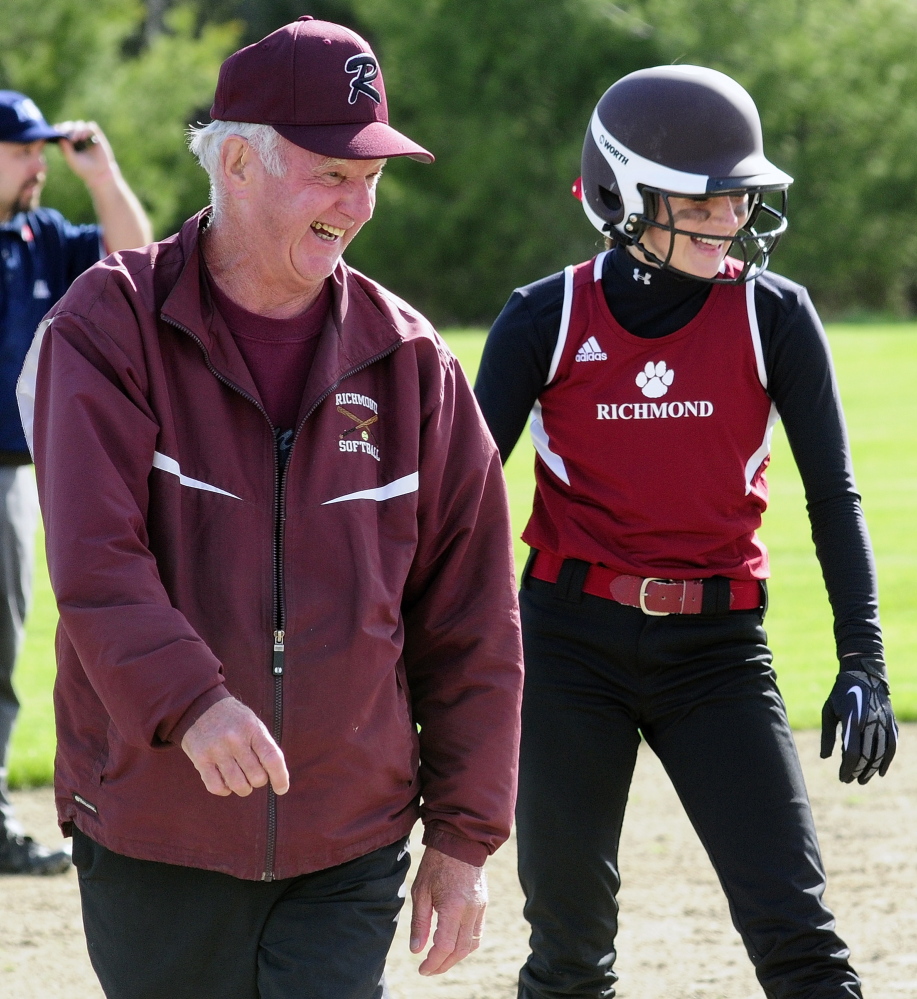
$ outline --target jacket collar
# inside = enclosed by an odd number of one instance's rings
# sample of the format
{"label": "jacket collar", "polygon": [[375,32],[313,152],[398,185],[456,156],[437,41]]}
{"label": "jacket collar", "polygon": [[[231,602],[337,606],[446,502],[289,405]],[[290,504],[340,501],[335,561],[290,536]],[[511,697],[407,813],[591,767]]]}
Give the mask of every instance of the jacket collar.
{"label": "jacket collar", "polygon": [[[350,372],[397,348],[404,339],[391,315],[379,306],[372,283],[340,261],[331,277],[331,308],[324,325],[304,395],[304,411]],[[199,341],[213,368],[221,375],[257,398],[257,391],[241,354],[212,301],[201,256],[201,237],[210,215],[209,208],[188,219],[177,236],[182,258],[181,270],[161,309],[161,319],[186,331]]]}

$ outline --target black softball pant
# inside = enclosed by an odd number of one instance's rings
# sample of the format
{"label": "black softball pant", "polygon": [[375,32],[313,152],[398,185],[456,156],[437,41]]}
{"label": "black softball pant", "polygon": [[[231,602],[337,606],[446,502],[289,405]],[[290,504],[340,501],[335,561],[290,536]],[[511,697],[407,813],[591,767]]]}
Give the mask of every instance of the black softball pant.
{"label": "black softball pant", "polygon": [[710,858],[728,898],[730,912],[768,999],[850,999],[861,996],[859,979],[848,962],[849,950],[834,931],[834,917],[822,902],[825,876],[800,765],[772,668],[760,611],[743,611],[714,616],[649,617],[639,610],[586,594],[560,600],[553,584],[528,578],[520,595],[526,663],[517,826],[520,880],[526,897],[525,915],[531,926],[531,953],[520,974],[519,999],[614,997],[619,837],[641,735],[659,757]]}
{"label": "black softball pant", "polygon": [[109,851],[75,828],[73,858],[79,877],[84,926],[90,958],[107,999],[384,999],[389,995],[383,979],[385,960],[394,935],[410,858],[404,840],[339,866],[298,877],[270,882],[245,881],[216,872],[133,859]]}

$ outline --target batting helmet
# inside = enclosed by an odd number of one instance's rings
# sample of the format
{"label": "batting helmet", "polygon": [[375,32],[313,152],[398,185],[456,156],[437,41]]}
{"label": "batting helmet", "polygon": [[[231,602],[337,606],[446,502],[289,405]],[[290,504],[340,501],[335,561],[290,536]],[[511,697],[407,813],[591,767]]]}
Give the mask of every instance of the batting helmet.
{"label": "batting helmet", "polygon": [[[671,65],[635,71],[613,84],[598,102],[585,137],[582,160],[581,202],[589,220],[601,232],[626,245],[634,245],[660,266],[669,266],[676,234],[699,235],[675,227],[668,196],[699,198],[728,194],[748,194],[749,217],[732,242],[730,252],[742,265],[731,278],[721,274],[709,280],[718,283],[742,283],[766,269],[770,253],[786,228],[786,192],[793,179],[766,160],[760,118],[751,96],[733,79],[713,69],[686,65]],[[641,239],[650,226],[669,232],[669,252],[663,259],[648,250]]]}

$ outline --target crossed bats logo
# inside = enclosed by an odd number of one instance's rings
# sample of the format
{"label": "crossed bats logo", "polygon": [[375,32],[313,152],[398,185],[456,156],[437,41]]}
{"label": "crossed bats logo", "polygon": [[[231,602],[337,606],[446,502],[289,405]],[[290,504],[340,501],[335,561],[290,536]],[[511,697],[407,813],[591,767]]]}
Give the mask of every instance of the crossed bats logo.
{"label": "crossed bats logo", "polygon": [[381,103],[381,92],[370,84],[378,75],[378,65],[376,60],[371,54],[363,53],[351,56],[345,63],[345,71],[354,77],[350,82],[350,93],[348,99],[348,104],[355,104],[360,94],[367,96],[377,104]]}
{"label": "crossed bats logo", "polygon": [[359,416],[352,413],[342,406],[337,406],[337,411],[341,414],[346,416],[354,422],[355,426],[349,428],[340,434],[339,439],[343,440],[354,433],[359,432],[361,438],[365,441],[372,440],[375,444],[375,438],[371,431],[367,430],[370,426],[377,422],[379,418],[378,414],[373,414],[364,420]]}

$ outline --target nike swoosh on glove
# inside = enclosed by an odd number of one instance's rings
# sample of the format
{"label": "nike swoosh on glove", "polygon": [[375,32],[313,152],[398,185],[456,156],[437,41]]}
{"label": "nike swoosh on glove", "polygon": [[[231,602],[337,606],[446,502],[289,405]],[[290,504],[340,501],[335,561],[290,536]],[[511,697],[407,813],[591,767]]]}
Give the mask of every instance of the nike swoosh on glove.
{"label": "nike swoosh on glove", "polygon": [[822,709],[821,758],[829,758],[833,753],[838,723],[842,728],[842,746],[839,778],[845,784],[855,780],[864,785],[875,773],[884,776],[896,753],[898,732],[890,700],[885,663],[879,655],[845,657],[831,693]]}

